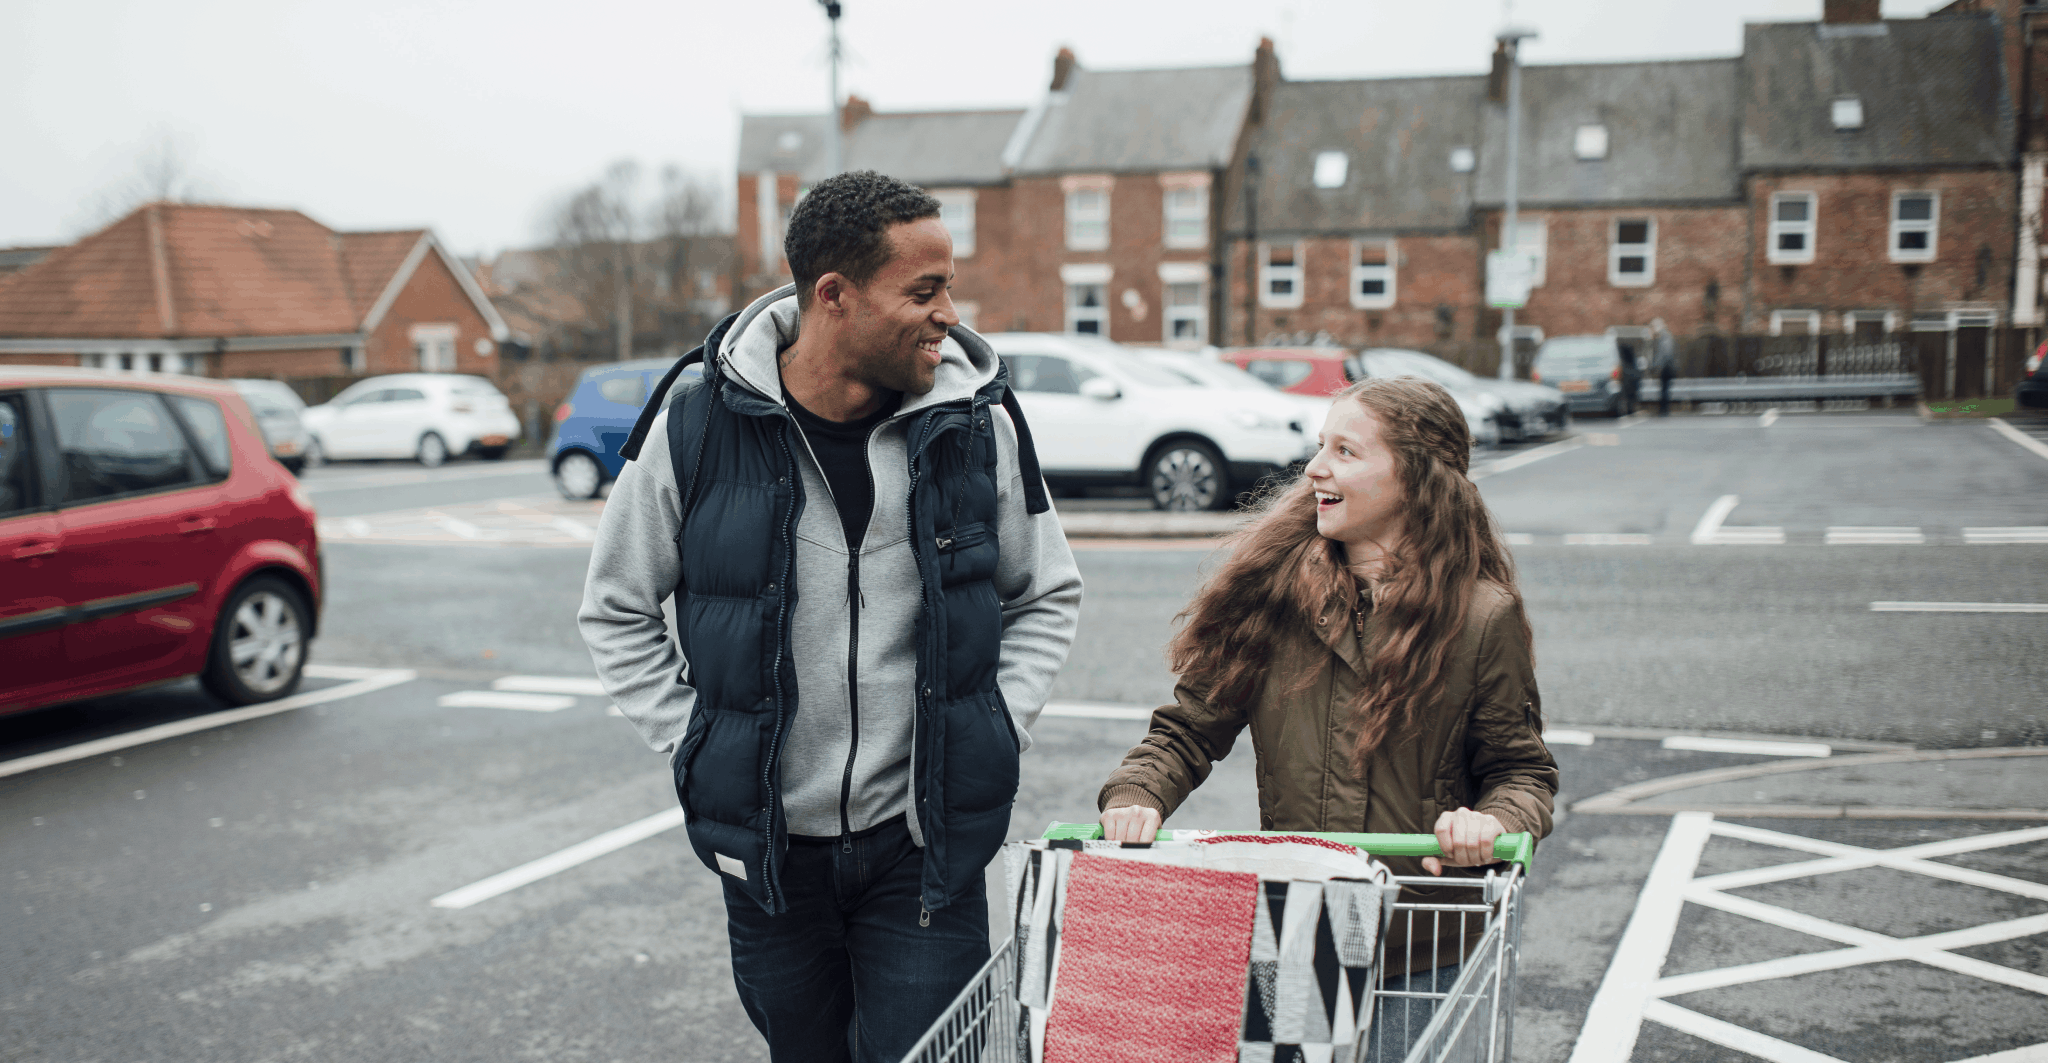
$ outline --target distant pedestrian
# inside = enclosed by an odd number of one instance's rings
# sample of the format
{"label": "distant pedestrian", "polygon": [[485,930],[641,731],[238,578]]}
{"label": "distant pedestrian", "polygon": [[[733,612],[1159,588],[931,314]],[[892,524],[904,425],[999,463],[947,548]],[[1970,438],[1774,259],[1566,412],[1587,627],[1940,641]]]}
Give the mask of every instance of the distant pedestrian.
{"label": "distant pedestrian", "polygon": [[1676,375],[1677,361],[1677,352],[1675,339],[1661,317],[1652,321],[1654,352],[1650,370],[1657,375],[1660,382],[1660,395],[1658,416],[1663,417],[1669,414],[1672,383]]}
{"label": "distant pedestrian", "polygon": [[[947,292],[954,273],[952,245],[933,196],[887,176],[856,171],[815,184],[788,219],[784,253],[795,281],[720,322],[705,340],[703,377],[648,403],[597,531],[579,623],[606,691],[651,746],[668,753],[692,849],[722,880],[737,995],[777,1063],[899,1061],[990,956],[984,871],[1007,837],[1022,748],[1074,639],[1082,586],[1000,359],[958,316]],[[667,637],[662,604],[673,593],[679,646]]]}
{"label": "distant pedestrian", "polygon": [[1621,399],[1619,413],[1623,415],[1634,414],[1637,408],[1642,371],[1635,344],[1631,342],[1623,342],[1619,344]]}
{"label": "distant pedestrian", "polygon": [[[1177,675],[1175,702],[1154,711],[1148,733],[1105,783],[1097,799],[1107,839],[1147,842],[1249,728],[1255,757],[1261,830],[1437,834],[1443,856],[1384,858],[1397,874],[1479,873],[1503,832],[1549,833],[1559,775],[1544,742],[1530,635],[1511,559],[1492,515],[1468,475],[1469,446],[1464,418],[1450,394],[1433,382],[1372,377],[1338,392],[1313,459],[1232,542],[1217,573],[1199,590],[1167,652]],[[1396,921],[1387,938],[1386,988],[1402,992],[1447,991],[1473,940],[1462,925],[1424,920],[1413,926]],[[1435,1004],[1425,998],[1383,998],[1375,1030],[1393,1059],[1405,1058]],[[1402,900],[1443,902],[1442,892],[1408,888]]]}

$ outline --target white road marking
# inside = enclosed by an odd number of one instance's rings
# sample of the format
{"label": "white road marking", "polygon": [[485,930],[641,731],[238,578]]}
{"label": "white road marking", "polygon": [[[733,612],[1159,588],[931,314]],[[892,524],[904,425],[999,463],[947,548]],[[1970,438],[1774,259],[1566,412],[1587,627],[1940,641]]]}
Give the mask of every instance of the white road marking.
{"label": "white road marking", "polygon": [[1825,544],[1831,545],[1886,544],[1902,544],[1915,545],[1924,544],[1925,538],[1920,528],[1899,526],[1831,526],[1826,529]]}
{"label": "white road marking", "polygon": [[1779,410],[1776,408],[1771,408],[1764,411],[1759,418],[1759,428],[1770,428],[1777,420],[1779,416]]}
{"label": "white road marking", "polygon": [[573,707],[577,701],[573,696],[550,694],[524,693],[508,691],[480,691],[472,690],[453,693],[437,697],[437,706],[445,708],[486,708],[541,712],[553,712]]}
{"label": "white road marking", "polygon": [[1832,755],[1831,747],[1825,744],[1731,739],[1690,736],[1673,736],[1663,739],[1661,745],[1663,749],[1791,757],[1828,757]]}
{"label": "white road marking", "polygon": [[1520,545],[1534,545],[1534,536],[1529,533],[1505,533],[1503,537],[1507,545],[1513,546]]}
{"label": "white road marking", "polygon": [[349,668],[308,664],[305,675],[315,678],[342,678],[355,680],[339,686],[298,694],[283,699],[194,717],[28,756],[0,762],[0,778],[250,720],[369,693],[416,679],[416,673],[410,670]]}
{"label": "white road marking", "polygon": [[1963,529],[1965,543],[1972,544],[2039,543],[2048,543],[2048,526],[2015,526],[2011,527],[1980,527]]}
{"label": "white road marking", "polygon": [[364,489],[404,484],[456,482],[469,479],[544,472],[548,463],[543,459],[459,466],[447,472],[419,469],[363,473],[354,476],[334,477],[319,475],[302,482],[302,488],[311,493]]}
{"label": "white road marking", "polygon": [[1697,545],[1709,542],[1719,531],[1723,522],[1739,503],[1739,496],[1730,494],[1720,497],[1711,505],[1699,521],[1691,535],[1691,542]]}
{"label": "white road marking", "polygon": [[483,538],[483,532],[477,525],[442,513],[435,512],[428,514],[433,523],[464,539],[473,540]]}
{"label": "white road marking", "polygon": [[1644,1005],[1644,1017],[1691,1035],[1774,1063],[1845,1063],[1838,1058],[1820,1053],[1659,1000],[1651,1000]]}
{"label": "white road marking", "polygon": [[1871,603],[1870,610],[1876,612],[1941,612],[1964,613],[2048,613],[2048,603],[1992,603],[1878,601]]}
{"label": "white road marking", "polygon": [[435,897],[430,903],[436,908],[463,909],[589,861],[682,825],[686,819],[681,808],[673,808],[656,814],[563,849],[549,855]]}
{"label": "white road marking", "polygon": [[1650,419],[1652,415],[1640,411],[1622,417],[1615,422],[1617,428],[1628,428]]}
{"label": "white road marking", "polygon": [[1471,471],[1467,478],[1476,481],[1489,476],[1521,467],[1528,464],[1577,449],[1584,444],[1577,438],[1569,438],[1491,462]]}
{"label": "white road marking", "polygon": [[2041,1043],[1956,1061],[1953,1063],[2048,1063],[2048,1043]]}
{"label": "white road marking", "polygon": [[492,682],[492,690],[599,697],[605,696],[605,691],[600,681],[594,678],[563,676],[547,676],[516,675],[498,678]]}
{"label": "white road marking", "polygon": [[1620,436],[1615,433],[1586,433],[1582,437],[1587,446],[1620,446]]}
{"label": "white road marking", "polygon": [[1545,730],[1542,735],[1542,739],[1546,744],[1553,745],[1591,746],[1595,741],[1595,737],[1591,732],[1580,730]]}
{"label": "white road marking", "polygon": [[555,529],[570,535],[575,538],[588,541],[594,539],[594,530],[587,525],[566,517],[554,517],[550,523]]}
{"label": "white road marking", "polygon": [[1632,1055],[1652,989],[1667,956],[1683,904],[1685,887],[1692,878],[1714,822],[1711,814],[1696,812],[1677,813],[1640,893],[1638,903],[1586,1015],[1569,1063],[1626,1063]]}
{"label": "white road marking", "polygon": [[1047,703],[1041,711],[1042,716],[1123,720],[1149,720],[1154,709],[1148,707],[1108,703],[1057,701]]}
{"label": "white road marking", "polygon": [[1625,533],[1575,533],[1565,535],[1563,540],[1566,545],[1651,545],[1655,542],[1653,536],[1647,534]]}
{"label": "white road marking", "polygon": [[1783,528],[1770,526],[1740,527],[1726,527],[1723,523],[1739,503],[1739,495],[1723,495],[1706,511],[1692,533],[1691,542],[1696,545],[1781,545],[1785,542]]}
{"label": "white road marking", "polygon": [[2040,457],[2048,460],[2048,445],[2016,429],[2003,419],[1995,417],[1989,419],[1990,426],[2000,434]]}
{"label": "white road marking", "polygon": [[373,533],[369,523],[357,518],[346,518],[342,523],[348,534],[355,537],[366,537]]}

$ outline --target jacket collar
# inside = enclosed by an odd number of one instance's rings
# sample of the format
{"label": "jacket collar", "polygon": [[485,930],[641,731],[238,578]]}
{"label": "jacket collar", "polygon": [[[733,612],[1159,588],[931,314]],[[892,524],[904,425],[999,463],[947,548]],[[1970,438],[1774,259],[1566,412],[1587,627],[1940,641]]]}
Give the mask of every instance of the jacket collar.
{"label": "jacket collar", "polygon": [[1354,673],[1362,677],[1365,671],[1365,658],[1358,627],[1359,609],[1363,610],[1368,634],[1370,633],[1371,615],[1370,602],[1362,595],[1350,602],[1341,601],[1328,606],[1316,617],[1313,626],[1318,638],[1350,666]]}
{"label": "jacket collar", "polygon": [[[758,298],[742,312],[719,346],[718,357],[725,372],[750,392],[778,406],[784,405],[779,370],[779,353],[798,339],[801,321],[793,283]],[[984,339],[964,326],[954,326],[941,347],[942,361],[936,370],[934,389],[922,396],[908,397],[891,419],[943,404],[967,401],[996,377],[1002,362]]]}

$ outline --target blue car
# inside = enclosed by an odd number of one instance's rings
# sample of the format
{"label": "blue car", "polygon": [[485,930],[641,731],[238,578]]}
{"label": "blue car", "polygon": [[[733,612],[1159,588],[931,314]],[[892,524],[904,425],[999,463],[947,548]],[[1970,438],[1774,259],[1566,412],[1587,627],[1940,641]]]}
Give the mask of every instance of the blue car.
{"label": "blue car", "polygon": [[[595,499],[621,471],[625,460],[619,455],[650,393],[674,363],[672,359],[644,359],[598,365],[583,372],[569,398],[556,411],[556,425],[548,449],[554,481],[563,497],[574,500]],[[677,385],[701,375],[701,365],[690,365],[678,378]]]}

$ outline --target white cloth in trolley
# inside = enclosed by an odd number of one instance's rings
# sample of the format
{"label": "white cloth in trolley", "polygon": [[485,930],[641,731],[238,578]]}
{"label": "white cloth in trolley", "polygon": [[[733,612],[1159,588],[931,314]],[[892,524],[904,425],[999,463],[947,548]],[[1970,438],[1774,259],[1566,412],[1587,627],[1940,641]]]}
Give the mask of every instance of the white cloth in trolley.
{"label": "white cloth in trolley", "polygon": [[1363,1058],[1379,976],[1380,947],[1398,890],[1387,868],[1357,849],[1313,838],[1288,839],[1179,831],[1175,840],[1141,846],[1099,841],[1041,840],[1013,842],[1004,850],[1021,1014],[1017,1036],[1032,1063],[1094,1063],[1162,1059],[1255,1063],[1294,1058],[1331,1063]]}

